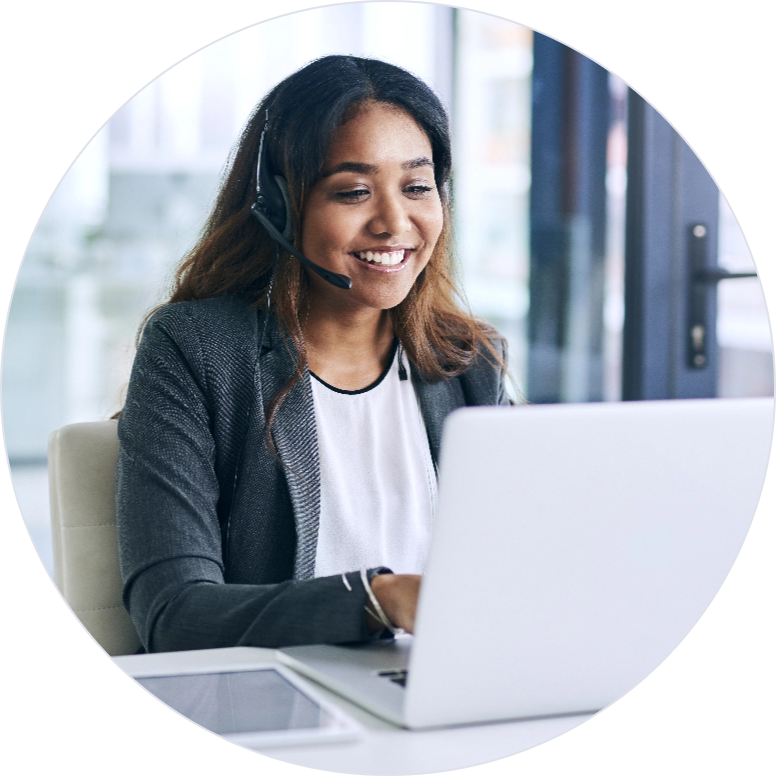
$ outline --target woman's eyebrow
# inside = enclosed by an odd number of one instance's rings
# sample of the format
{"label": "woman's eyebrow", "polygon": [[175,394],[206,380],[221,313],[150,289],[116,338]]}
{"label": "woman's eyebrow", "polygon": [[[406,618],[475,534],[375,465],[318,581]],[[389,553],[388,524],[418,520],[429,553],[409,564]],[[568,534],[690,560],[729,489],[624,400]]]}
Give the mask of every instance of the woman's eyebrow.
{"label": "woman's eyebrow", "polygon": [[[375,174],[380,170],[377,165],[359,162],[343,162],[331,168],[323,171],[322,171],[319,177],[326,178],[341,172],[351,172],[361,174]],[[427,157],[423,156],[405,162],[400,166],[404,170],[409,170],[427,166],[434,168],[433,162]]]}
{"label": "woman's eyebrow", "polygon": [[362,174],[375,174],[378,170],[378,166],[365,163],[353,162],[343,162],[331,168],[322,171],[319,177],[324,178],[329,177],[340,172],[352,172]]}
{"label": "woman's eyebrow", "polygon": [[433,163],[428,157],[422,156],[409,161],[402,164],[402,169],[407,170],[428,166],[432,168],[435,167]]}

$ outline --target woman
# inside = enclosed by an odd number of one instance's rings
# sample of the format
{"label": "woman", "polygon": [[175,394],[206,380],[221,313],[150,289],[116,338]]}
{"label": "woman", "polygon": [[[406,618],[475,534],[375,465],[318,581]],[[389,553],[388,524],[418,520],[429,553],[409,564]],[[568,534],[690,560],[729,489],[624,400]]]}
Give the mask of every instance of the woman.
{"label": "woman", "polygon": [[119,426],[120,451],[117,480],[117,515],[125,602],[146,650],[159,651],[242,645],[262,646],[355,642],[413,628],[422,570],[430,537],[441,423],[450,410],[467,405],[506,403],[503,342],[495,332],[459,309],[451,276],[449,183],[451,159],[447,119],[441,103],[426,85],[402,69],[374,60],[332,55],[313,62],[275,87],[254,111],[235,150],[218,197],[200,241],[179,267],[171,299],[150,317],[142,333]]}

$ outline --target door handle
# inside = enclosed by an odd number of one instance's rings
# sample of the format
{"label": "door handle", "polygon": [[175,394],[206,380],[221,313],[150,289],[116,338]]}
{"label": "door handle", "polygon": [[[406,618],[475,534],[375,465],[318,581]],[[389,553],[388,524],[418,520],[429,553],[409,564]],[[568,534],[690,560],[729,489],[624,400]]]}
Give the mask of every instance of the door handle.
{"label": "door handle", "polygon": [[757,277],[757,272],[732,272],[716,266],[708,266],[708,230],[705,224],[695,223],[688,226],[688,267],[689,271],[687,316],[687,365],[693,369],[706,368],[708,360],[707,345],[708,320],[707,289],[709,285],[714,285],[725,280]]}
{"label": "door handle", "polygon": [[693,281],[697,283],[713,284],[725,280],[732,279],[758,277],[757,272],[733,272],[720,268],[708,268],[701,270],[696,270],[693,274]]}

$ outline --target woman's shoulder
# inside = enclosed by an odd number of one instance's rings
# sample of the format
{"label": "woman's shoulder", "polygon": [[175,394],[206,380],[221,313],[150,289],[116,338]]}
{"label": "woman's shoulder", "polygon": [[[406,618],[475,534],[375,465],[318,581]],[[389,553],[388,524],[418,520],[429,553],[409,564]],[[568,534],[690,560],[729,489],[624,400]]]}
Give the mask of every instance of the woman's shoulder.
{"label": "woman's shoulder", "polygon": [[167,303],[155,311],[145,323],[137,353],[141,358],[147,355],[157,361],[186,363],[189,368],[208,373],[228,371],[239,368],[253,359],[256,349],[257,312],[255,305],[239,297],[225,295],[211,298]]}
{"label": "woman's shoulder", "polygon": [[257,326],[257,306],[242,298],[230,294],[215,297],[167,303],[156,310],[148,319],[144,327],[141,340],[163,338],[172,340],[179,346],[185,348],[187,343],[198,343],[209,350],[239,348],[254,340]]}
{"label": "woman's shoulder", "polygon": [[230,294],[225,294],[217,297],[166,303],[153,312],[146,324],[146,328],[161,328],[168,330],[197,328],[212,334],[223,333],[246,328],[255,329],[256,323],[256,306],[244,298]]}
{"label": "woman's shoulder", "polygon": [[480,338],[476,345],[476,354],[467,369],[462,373],[460,378],[464,384],[464,390],[471,404],[504,404],[509,402],[506,391],[506,381],[511,380],[508,369],[507,339],[490,325],[480,322]]}

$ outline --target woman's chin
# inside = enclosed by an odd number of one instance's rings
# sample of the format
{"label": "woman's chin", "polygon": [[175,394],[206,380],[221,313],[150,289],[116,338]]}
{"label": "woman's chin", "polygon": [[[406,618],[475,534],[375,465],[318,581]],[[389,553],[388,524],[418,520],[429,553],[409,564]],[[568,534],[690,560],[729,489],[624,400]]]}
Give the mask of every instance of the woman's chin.
{"label": "woman's chin", "polygon": [[327,299],[337,305],[363,307],[378,310],[386,310],[396,307],[407,297],[416,278],[410,272],[385,274],[373,273],[345,272],[342,267],[332,270],[342,274],[347,274],[353,282],[350,289],[335,288],[326,281],[310,271],[311,293],[320,300]]}
{"label": "woman's chin", "polygon": [[375,310],[389,310],[399,305],[406,297],[410,290],[399,292],[376,292],[370,289],[359,292],[354,283],[354,287],[349,291],[353,292],[350,302],[362,307]]}

